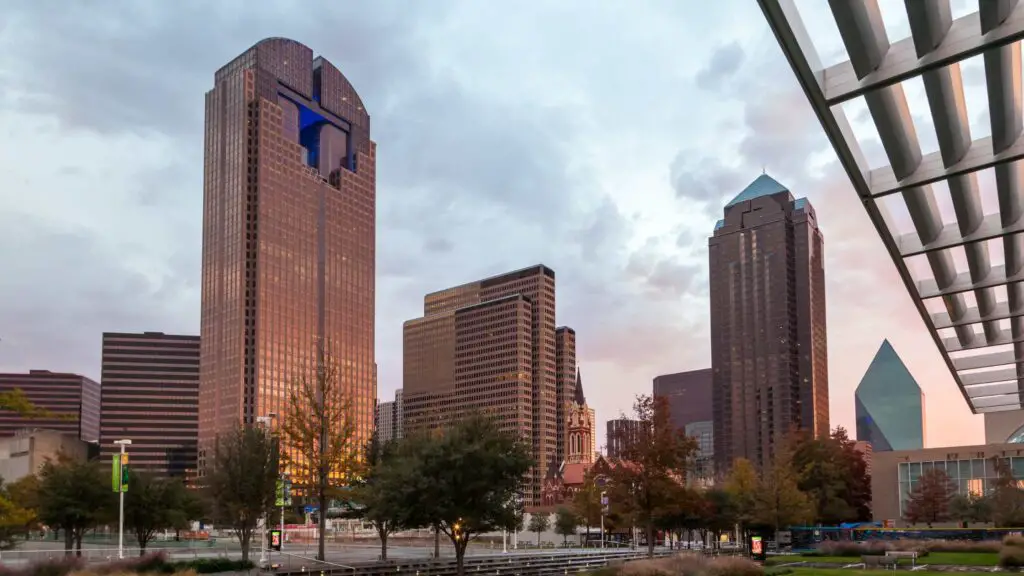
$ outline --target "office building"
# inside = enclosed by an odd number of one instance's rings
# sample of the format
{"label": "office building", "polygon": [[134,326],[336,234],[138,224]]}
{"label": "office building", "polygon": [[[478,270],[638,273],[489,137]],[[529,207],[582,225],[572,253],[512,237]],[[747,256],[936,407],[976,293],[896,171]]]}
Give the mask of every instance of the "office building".
{"label": "office building", "polygon": [[439,428],[467,415],[485,413],[496,417],[504,429],[528,441],[537,466],[531,471],[526,498],[527,506],[540,503],[541,475],[564,449],[565,438],[557,436],[559,418],[564,422],[569,403],[559,404],[558,397],[572,399],[575,382],[575,333],[567,328],[555,329],[555,273],[549,267],[539,265],[428,294],[424,300],[424,317],[405,322],[403,330],[403,364],[404,422],[407,433]]}
{"label": "office building", "polygon": [[688,423],[684,428],[684,433],[696,442],[697,450],[687,471],[689,480],[703,486],[710,486],[715,481],[713,421],[707,420]]}
{"label": "office building", "polygon": [[622,458],[629,445],[636,442],[641,428],[641,422],[638,420],[622,417],[616,419],[608,420],[606,424],[606,457],[612,460]]}
{"label": "office building", "polygon": [[925,445],[925,396],[909,371],[889,342],[885,339],[874,357],[855,391],[856,428],[857,440],[870,442],[873,452],[922,449]]}
{"label": "office building", "polygon": [[193,335],[171,335],[158,332],[130,333],[103,333],[102,342],[101,401],[100,408],[100,452],[106,460],[121,450],[114,442],[120,439],[130,439],[132,443],[126,447],[133,469],[158,475],[194,477],[197,466],[199,373],[200,369],[200,338]]}
{"label": "office building", "polygon": [[917,488],[921,475],[930,470],[938,469],[946,474],[958,494],[977,496],[987,494],[993,489],[997,478],[996,459],[1002,459],[1009,467],[1019,484],[1024,482],[1024,446],[1017,444],[985,444],[985,445],[930,448],[915,450],[895,450],[873,453],[871,466],[872,512],[874,520],[881,522],[889,522],[898,527],[908,527],[907,523],[903,520],[906,504],[912,491]]}
{"label": "office building", "polygon": [[100,384],[87,377],[76,374],[51,372],[47,370],[31,370],[27,373],[12,373],[0,374],[0,392],[10,392],[19,388],[28,400],[43,413],[35,415],[21,415],[12,411],[0,410],[0,437],[11,437],[23,429],[50,430],[74,436],[85,442],[97,443],[100,436]]}
{"label": "office building", "polygon": [[402,423],[403,415],[403,399],[402,390],[397,390],[395,396],[395,400],[391,401],[378,402],[375,415],[375,428],[377,441],[384,442],[399,439],[403,437]]}
{"label": "office building", "polygon": [[372,432],[376,394],[376,367],[374,357],[375,254],[375,144],[370,138],[370,117],[357,92],[337,68],[304,45],[286,38],[264,39],[217,71],[206,99],[199,416],[200,460],[210,454],[215,438],[242,423],[253,423],[262,416],[282,415],[297,382],[314,379],[321,358],[337,368],[343,393],[329,401],[350,402],[357,443],[366,442]]}
{"label": "office building", "polygon": [[[556,403],[561,409],[556,411],[556,453],[553,461],[559,465],[568,459],[570,451],[570,442],[579,441],[575,436],[582,433],[579,427],[584,426],[589,415],[582,392],[579,370],[576,360],[576,335],[573,329],[565,326],[556,328],[555,336],[556,350]],[[570,434],[569,419],[573,410],[583,412],[576,414],[574,426],[578,427],[574,435]],[[585,451],[582,447],[575,451],[577,457]],[[582,403],[576,404],[581,399]]]}
{"label": "office building", "polygon": [[709,242],[710,306],[713,382],[713,416],[716,470],[725,474],[734,459],[744,457],[762,469],[771,463],[774,446],[793,431],[805,431],[817,436],[829,434],[827,354],[823,241],[812,206],[803,198],[797,199],[773,178],[763,173],[727,204]]}
{"label": "office building", "polygon": [[671,418],[674,425],[679,429],[685,429],[689,424],[697,422],[709,422],[713,420],[712,383],[712,369],[708,368],[658,376],[653,379],[653,393],[656,398],[665,398],[668,404]]}

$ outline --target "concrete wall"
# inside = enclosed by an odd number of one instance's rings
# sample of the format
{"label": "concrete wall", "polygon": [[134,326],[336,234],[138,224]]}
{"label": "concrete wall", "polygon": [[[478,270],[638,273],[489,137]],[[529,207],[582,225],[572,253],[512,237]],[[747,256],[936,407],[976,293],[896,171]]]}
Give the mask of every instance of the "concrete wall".
{"label": "concrete wall", "polygon": [[989,413],[984,414],[985,440],[985,444],[1001,444],[1006,442],[1010,435],[1024,425],[1024,410],[1016,410],[1012,411]]}
{"label": "concrete wall", "polygon": [[37,474],[48,459],[56,459],[60,453],[77,460],[84,461],[88,455],[88,445],[74,436],[50,430],[36,430],[12,437],[0,439],[0,477],[6,483],[14,482],[30,474]]}

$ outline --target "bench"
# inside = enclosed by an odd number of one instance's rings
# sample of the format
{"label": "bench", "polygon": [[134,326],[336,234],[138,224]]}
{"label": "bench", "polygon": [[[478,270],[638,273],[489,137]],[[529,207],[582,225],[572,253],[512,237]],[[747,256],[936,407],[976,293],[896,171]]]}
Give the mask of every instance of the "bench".
{"label": "bench", "polygon": [[912,563],[912,567],[916,566],[916,558],[918,557],[918,553],[915,551],[887,551],[884,555],[888,558],[892,558],[897,561],[901,558],[907,558],[911,559]]}
{"label": "bench", "polygon": [[898,561],[898,557],[892,557],[887,555],[883,556],[877,555],[862,555],[861,559],[864,565],[865,569],[884,567],[891,567],[895,570]]}

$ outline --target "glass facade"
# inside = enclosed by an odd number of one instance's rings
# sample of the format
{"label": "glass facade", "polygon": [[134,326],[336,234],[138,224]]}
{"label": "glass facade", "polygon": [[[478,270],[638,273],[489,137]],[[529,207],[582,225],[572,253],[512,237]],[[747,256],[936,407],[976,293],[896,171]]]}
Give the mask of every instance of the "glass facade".
{"label": "glass facade", "polygon": [[[987,459],[969,459],[916,462],[900,462],[898,466],[900,514],[901,518],[908,497],[916,487],[922,474],[935,469],[945,472],[959,494],[987,495],[992,491],[997,476],[995,462],[991,457]],[[1007,457],[1014,477],[1024,488],[1024,457]]]}
{"label": "glass facade", "polygon": [[373,429],[376,382],[374,347],[375,267],[375,145],[370,139],[370,119],[354,89],[335,67],[300,43],[280,38],[264,39],[215,74],[214,88],[206,94],[206,111],[201,336],[199,410],[200,464],[218,436],[237,425],[271,413],[281,414],[296,381],[314,377],[320,348],[337,370],[344,396],[333,400],[351,402],[357,444],[368,439]]}
{"label": "glass facade", "polygon": [[871,443],[874,452],[922,449],[925,442],[925,397],[915,380],[887,339],[882,344],[865,373],[855,393],[857,440]]}

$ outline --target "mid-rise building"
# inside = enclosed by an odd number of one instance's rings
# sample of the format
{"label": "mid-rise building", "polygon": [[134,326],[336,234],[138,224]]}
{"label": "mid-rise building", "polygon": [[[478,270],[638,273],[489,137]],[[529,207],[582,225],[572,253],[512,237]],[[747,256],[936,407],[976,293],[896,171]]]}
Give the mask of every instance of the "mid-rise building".
{"label": "mid-rise building", "polygon": [[349,403],[358,443],[367,441],[373,429],[376,380],[374,353],[375,267],[375,144],[370,138],[370,116],[356,90],[336,67],[297,41],[273,37],[257,43],[216,72],[212,89],[206,94],[199,417],[200,457],[211,456],[214,439],[242,423],[254,424],[260,416],[283,415],[296,383],[314,378],[322,361],[336,366],[342,385],[339,397],[327,400]]}
{"label": "mid-rise building", "polygon": [[496,417],[503,428],[528,442],[537,465],[530,473],[526,505],[539,504],[542,474],[564,451],[565,437],[558,437],[559,421],[564,423],[569,402],[559,403],[559,398],[573,399],[575,380],[575,333],[569,328],[555,329],[555,272],[548,267],[539,265],[431,293],[424,298],[424,317],[405,322],[403,330],[404,351],[403,380],[405,431],[435,429],[471,414],[486,413]]}
{"label": "mid-rise building", "polygon": [[908,369],[889,342],[885,339],[874,357],[855,391],[855,404],[857,440],[870,443],[874,452],[897,450],[913,450],[925,448],[925,396]]}
{"label": "mid-rise building", "polygon": [[775,445],[794,431],[804,431],[820,437],[829,433],[829,413],[823,240],[812,205],[803,198],[795,199],[788,189],[763,173],[724,207],[724,218],[718,221],[709,242],[710,304],[713,394],[714,457],[717,471],[725,473],[736,458],[744,457],[763,469],[771,462]]}
{"label": "mid-rise building", "polygon": [[854,445],[854,450],[860,454],[865,464],[866,471],[868,475],[872,475],[873,448],[869,441],[856,441]]}
{"label": "mid-rise building", "polygon": [[10,373],[0,374],[0,392],[9,392],[20,389],[28,400],[39,410],[39,414],[25,415],[6,410],[0,410],[0,437],[11,437],[23,430],[48,430],[71,435],[85,442],[96,443],[100,438],[100,384],[89,378],[78,374],[52,372],[47,370],[31,370],[27,373]]}
{"label": "mid-rise building", "polygon": [[376,439],[380,442],[387,442],[393,440],[403,438],[402,422],[403,416],[403,399],[402,390],[397,390],[395,396],[395,400],[391,401],[378,402],[376,409],[375,422]]}
{"label": "mid-rise building", "polygon": [[606,424],[606,457],[611,460],[622,458],[628,446],[632,443],[636,442],[641,429],[641,421],[624,417],[621,417],[616,419],[608,420]]}
{"label": "mid-rise building", "polygon": [[132,443],[126,447],[133,469],[158,475],[194,477],[197,467],[199,377],[200,367],[200,337],[192,335],[172,335],[159,332],[129,333],[103,333],[100,420],[100,454],[106,459],[119,452],[121,447],[113,442],[122,439],[130,439]]}

